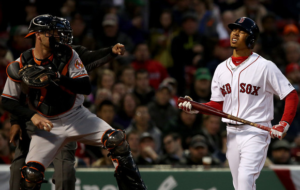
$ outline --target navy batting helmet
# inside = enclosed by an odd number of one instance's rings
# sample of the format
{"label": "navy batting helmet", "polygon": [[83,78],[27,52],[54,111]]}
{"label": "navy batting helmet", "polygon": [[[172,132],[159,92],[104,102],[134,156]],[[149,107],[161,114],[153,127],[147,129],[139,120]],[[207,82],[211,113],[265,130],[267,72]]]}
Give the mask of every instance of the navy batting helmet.
{"label": "navy batting helmet", "polygon": [[[26,38],[33,35],[34,33],[39,32],[48,31],[52,31],[57,30],[60,39],[59,40],[60,43],[69,44],[71,44],[73,39],[72,30],[70,23],[67,19],[53,16],[48,14],[44,14],[46,15],[40,15],[32,19],[28,28],[29,32],[25,37]],[[49,34],[52,35],[54,34]]]}
{"label": "navy batting helmet", "polygon": [[238,19],[233,23],[229,24],[228,27],[232,30],[236,28],[239,28],[243,30],[249,34],[249,35],[246,40],[246,44],[249,49],[253,49],[254,46],[259,34],[259,28],[255,22],[251,19],[246,17],[242,17]]}

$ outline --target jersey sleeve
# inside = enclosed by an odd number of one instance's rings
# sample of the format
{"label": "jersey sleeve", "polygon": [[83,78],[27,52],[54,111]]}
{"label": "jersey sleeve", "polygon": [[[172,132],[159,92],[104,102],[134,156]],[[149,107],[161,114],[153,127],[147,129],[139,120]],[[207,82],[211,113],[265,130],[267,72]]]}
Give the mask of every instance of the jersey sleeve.
{"label": "jersey sleeve", "polygon": [[4,88],[2,95],[2,96],[10,99],[19,101],[20,96],[21,92],[21,84],[13,81],[9,78],[7,78]]}
{"label": "jersey sleeve", "polygon": [[212,91],[211,97],[211,101],[219,102],[224,101],[224,97],[220,89],[219,82],[218,72],[218,68],[217,68],[212,79],[211,88],[211,93]]}
{"label": "jersey sleeve", "polygon": [[266,91],[271,93],[274,94],[278,95],[281,100],[285,98],[290,92],[294,90],[294,88],[288,80],[273,62],[268,62],[266,68],[266,81],[267,79],[266,87]]}
{"label": "jersey sleeve", "polygon": [[70,78],[76,78],[87,77],[88,75],[86,70],[81,60],[76,51],[73,50],[73,57],[70,62],[69,66],[68,70],[69,68],[69,74]]}

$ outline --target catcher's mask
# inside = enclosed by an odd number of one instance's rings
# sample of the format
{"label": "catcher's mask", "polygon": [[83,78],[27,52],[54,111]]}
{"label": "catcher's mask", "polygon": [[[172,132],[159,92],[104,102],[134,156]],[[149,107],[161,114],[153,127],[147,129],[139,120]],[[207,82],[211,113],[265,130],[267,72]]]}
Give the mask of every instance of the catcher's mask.
{"label": "catcher's mask", "polygon": [[[31,36],[37,32],[45,32],[46,36],[49,37],[50,47],[53,48],[58,48],[62,44],[71,44],[73,39],[72,30],[70,23],[67,19],[46,14],[47,15],[40,15],[32,19],[28,28],[29,32],[25,37],[26,38]],[[57,34],[55,34],[55,31],[57,31]]]}

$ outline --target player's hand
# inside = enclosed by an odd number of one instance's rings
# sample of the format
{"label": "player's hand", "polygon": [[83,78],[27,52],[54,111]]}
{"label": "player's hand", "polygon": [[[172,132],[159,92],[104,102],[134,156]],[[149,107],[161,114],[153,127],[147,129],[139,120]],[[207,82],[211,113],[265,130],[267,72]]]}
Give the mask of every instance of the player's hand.
{"label": "player's hand", "polygon": [[15,141],[17,137],[18,136],[21,141],[22,139],[22,130],[20,126],[21,125],[15,124],[13,126],[12,124],[9,135],[10,137],[9,136],[10,140],[10,143],[13,143],[14,146],[16,146],[16,141]]}
{"label": "player's hand", "polygon": [[288,130],[290,125],[286,122],[284,121],[280,121],[279,124],[272,127],[270,133],[271,137],[273,138],[277,137],[278,139],[282,140],[283,136],[283,134],[285,134]]}
{"label": "player's hand", "polygon": [[117,44],[113,46],[112,51],[114,54],[120,55],[124,55],[125,51],[125,46],[123,44],[117,43]]}
{"label": "player's hand", "polygon": [[50,132],[53,127],[53,126],[52,122],[51,122],[45,118],[37,114],[33,114],[35,115],[31,118],[31,120],[35,126],[39,128],[40,129],[45,130],[49,132]]}
{"label": "player's hand", "polygon": [[200,112],[196,110],[194,110],[193,111],[192,106],[190,102],[188,102],[193,100],[192,99],[192,98],[188,96],[183,97],[188,100],[190,100],[188,101],[185,101],[178,104],[179,109],[181,109],[187,113],[192,114],[197,114]]}

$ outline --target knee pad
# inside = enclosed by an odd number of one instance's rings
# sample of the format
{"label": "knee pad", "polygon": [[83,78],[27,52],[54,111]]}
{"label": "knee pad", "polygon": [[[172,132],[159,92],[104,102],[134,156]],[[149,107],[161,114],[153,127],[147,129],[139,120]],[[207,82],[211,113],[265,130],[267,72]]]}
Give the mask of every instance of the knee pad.
{"label": "knee pad", "polygon": [[129,150],[129,146],[126,140],[126,136],[125,132],[121,130],[110,129],[106,131],[105,131],[102,137],[101,141],[104,147],[107,148],[112,156],[119,156],[129,154],[130,148]]}
{"label": "knee pad", "polygon": [[21,190],[40,190],[41,184],[42,183],[44,182],[44,173],[45,169],[44,166],[36,162],[29,162],[24,166],[22,167],[21,172]]}

